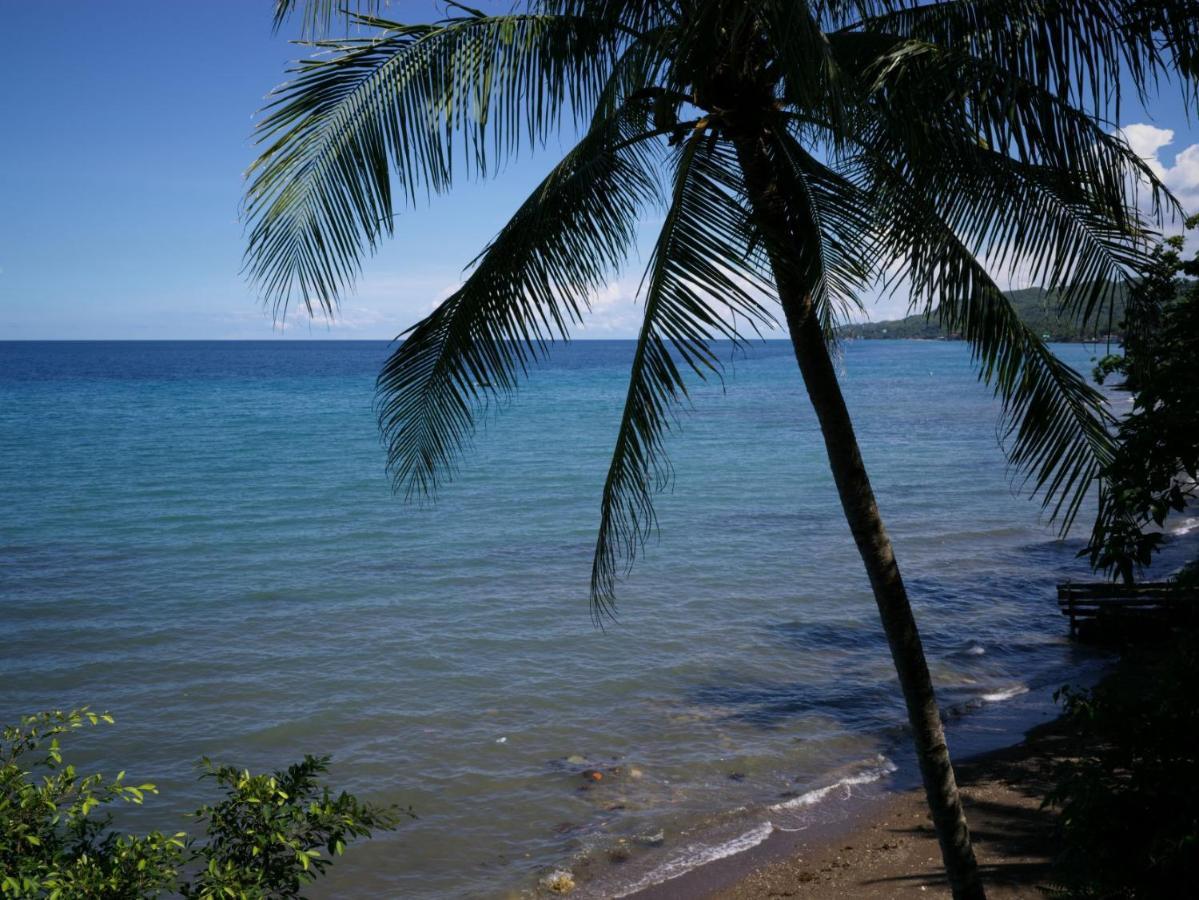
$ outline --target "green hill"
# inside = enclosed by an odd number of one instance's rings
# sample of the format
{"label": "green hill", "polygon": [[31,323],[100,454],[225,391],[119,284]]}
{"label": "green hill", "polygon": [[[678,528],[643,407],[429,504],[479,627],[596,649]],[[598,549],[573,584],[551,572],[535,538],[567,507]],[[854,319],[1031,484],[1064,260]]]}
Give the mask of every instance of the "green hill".
{"label": "green hill", "polygon": [[[1085,330],[1079,327],[1078,323],[1057,314],[1055,296],[1039,288],[1029,288],[1006,293],[1022,320],[1038,334],[1050,340],[1072,342],[1102,339],[1108,334],[1108,317],[1106,311]],[[928,319],[921,313],[897,320],[844,325],[840,330],[841,337],[856,339],[924,339],[933,340],[958,339],[959,335],[946,333],[937,323],[935,315]],[[1123,314],[1123,288],[1118,288],[1118,296],[1111,318],[1111,333],[1118,338],[1121,334],[1120,325]]]}

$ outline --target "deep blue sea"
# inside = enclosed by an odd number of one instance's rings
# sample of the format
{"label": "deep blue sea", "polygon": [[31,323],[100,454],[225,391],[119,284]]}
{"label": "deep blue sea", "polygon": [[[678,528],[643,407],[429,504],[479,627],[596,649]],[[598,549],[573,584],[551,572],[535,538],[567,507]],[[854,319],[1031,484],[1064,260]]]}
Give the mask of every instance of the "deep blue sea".
{"label": "deep blue sea", "polygon": [[[903,711],[869,591],[835,495],[817,428],[788,345],[768,342],[728,361],[724,381],[700,385],[668,444],[676,480],[658,502],[660,530],[621,589],[619,622],[599,632],[588,615],[587,590],[599,499],[633,349],[630,342],[581,342],[555,351],[509,407],[492,415],[457,477],[434,505],[411,507],[392,495],[372,411],[374,379],[388,348],[384,342],[0,343],[0,721],[40,709],[88,704],[118,719],[65,748],[82,763],[159,784],[161,793],[128,819],[137,827],[179,828],[177,815],[212,797],[193,769],[200,756],[260,769],[282,766],[308,752],[333,755],[333,782],[375,800],[411,806],[419,818],[346,854],[317,895],[436,897],[520,895],[552,870],[574,870],[585,894],[615,895],[833,811],[841,795],[914,776],[904,750]],[[1102,660],[1068,642],[1052,586],[1064,577],[1086,577],[1078,535],[1064,542],[1015,489],[997,442],[997,404],[977,379],[962,343],[848,342],[840,361],[847,400],[918,615],[958,752],[1012,739],[1013,723],[1048,714],[1052,687],[1093,673]],[[1179,561],[1195,521],[1177,521],[1161,566]],[[1057,351],[1084,371],[1097,348],[1065,344]]]}

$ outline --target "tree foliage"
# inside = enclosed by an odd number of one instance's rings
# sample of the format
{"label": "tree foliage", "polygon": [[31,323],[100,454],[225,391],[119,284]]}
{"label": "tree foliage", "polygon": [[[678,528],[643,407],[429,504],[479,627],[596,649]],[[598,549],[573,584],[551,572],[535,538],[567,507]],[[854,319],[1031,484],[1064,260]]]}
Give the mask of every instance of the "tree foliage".
{"label": "tree foliage", "polygon": [[1199,680],[1199,635],[1191,632],[1171,645],[1156,645],[1123,662],[1115,672],[1092,690],[1060,690],[1069,737],[1056,774],[1056,781],[1045,802],[1060,809],[1059,826],[1062,844],[1057,866],[1063,895],[1079,898],[1161,898],[1190,896],[1199,878],[1199,781],[1194,777],[1199,761],[1199,701],[1193,687]]}
{"label": "tree foliage", "polygon": [[194,817],[205,826],[203,837],[189,837],[186,832],[130,834],[114,829],[112,808],[122,803],[139,804],[158,789],[152,784],[129,784],[123,771],[111,779],[99,774],[82,775],[64,759],[59,739],[88,726],[114,723],[110,715],[85,708],[29,715],[0,733],[0,897],[61,900],[153,898],[169,893],[198,900],[292,898],[324,872],[350,841],[396,825],[396,810],[365,803],[345,792],[335,795],[320,783],[329,759],[310,756],[280,772],[259,775],[203,761],[204,773],[221,787],[224,799],[199,809]]}
{"label": "tree foliage", "polygon": [[[1199,272],[1199,258],[1183,261],[1183,236],[1175,236],[1156,247],[1143,277],[1130,292],[1125,316],[1123,355],[1109,355],[1098,362],[1095,374],[1100,382],[1114,375],[1122,379],[1118,387],[1131,394],[1132,408],[1118,423],[1116,451],[1102,469],[1099,510],[1087,550],[1093,567],[1132,583],[1136,572],[1148,565],[1164,539],[1161,528],[1170,512],[1183,511],[1199,490],[1199,382],[1194,375],[1199,353]],[[1199,226],[1199,219],[1190,219],[1189,227]]]}
{"label": "tree foliage", "polygon": [[[1191,91],[1199,32],[1192,0],[933,0],[532,0],[497,16],[454,2],[440,21],[412,25],[382,18],[383,4],[363,0],[345,9],[322,0],[277,0],[277,23],[296,15],[317,50],[274,95],[257,132],[263,152],[250,169],[246,200],[249,275],[280,315],[293,301],[329,315],[404,205],[447,190],[460,178],[486,177],[557,132],[578,140],[471,265],[460,289],[404,334],[377,382],[379,418],[397,491],[411,497],[429,496],[454,471],[484,412],[511,392],[554,340],[566,339],[588,311],[590,298],[627,258],[644,215],[665,206],[660,234],[641,285],[644,320],[602,498],[591,585],[595,609],[610,609],[617,577],[653,529],[652,493],[669,478],[664,441],[693,380],[720,372],[714,339],[746,340],[774,321],[777,297],[767,257],[793,265],[830,340],[870,286],[888,282],[909,294],[912,306],[970,342],[982,378],[1002,400],[1008,455],[1066,527],[1112,450],[1106,413],[1093,387],[1050,354],[996,285],[996,270],[1017,268],[1054,297],[1060,314],[1099,323],[1148,255],[1143,207],[1165,215],[1178,208],[1159,178],[1108,124],[1119,115],[1123,84],[1144,96],[1176,71]],[[767,234],[749,210],[736,142],[752,138],[762,146],[797,216],[786,234]],[[347,23],[355,37],[329,37]]]}

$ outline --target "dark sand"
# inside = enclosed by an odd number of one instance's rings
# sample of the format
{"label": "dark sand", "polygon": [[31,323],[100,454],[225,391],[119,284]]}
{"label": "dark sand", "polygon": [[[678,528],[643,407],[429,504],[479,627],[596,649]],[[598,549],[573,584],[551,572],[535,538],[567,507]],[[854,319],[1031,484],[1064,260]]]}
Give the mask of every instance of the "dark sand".
{"label": "dark sand", "polygon": [[[940,853],[921,790],[886,796],[860,806],[851,821],[816,837],[788,842],[768,840],[751,852],[706,866],[635,895],[642,900],[681,900],[685,898],[719,898],[723,900],[763,900],[767,898],[949,898],[951,893],[941,872]],[[1049,864],[1052,856],[1054,812],[1040,809],[1053,764],[1062,751],[1063,732],[1056,722],[1032,730],[1022,743],[958,764],[957,771],[976,851],[990,898],[1044,898],[1041,886],[1051,878]]]}

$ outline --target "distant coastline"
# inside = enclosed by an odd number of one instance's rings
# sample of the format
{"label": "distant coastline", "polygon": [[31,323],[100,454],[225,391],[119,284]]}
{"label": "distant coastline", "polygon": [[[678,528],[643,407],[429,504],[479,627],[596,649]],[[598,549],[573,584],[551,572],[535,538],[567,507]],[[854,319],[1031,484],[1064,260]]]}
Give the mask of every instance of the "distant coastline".
{"label": "distant coastline", "polygon": [[[1056,296],[1040,288],[1029,288],[1006,293],[1023,323],[1044,339],[1053,342],[1088,343],[1120,340],[1123,335],[1121,326],[1124,312],[1123,289],[1116,287],[1116,300],[1109,313],[1106,309],[1084,329],[1073,318],[1058,314],[1058,302]],[[938,323],[935,312],[930,316],[919,313],[896,320],[850,324],[840,327],[840,335],[846,339],[893,340],[899,339],[940,341],[964,339],[960,334],[947,331]]]}

